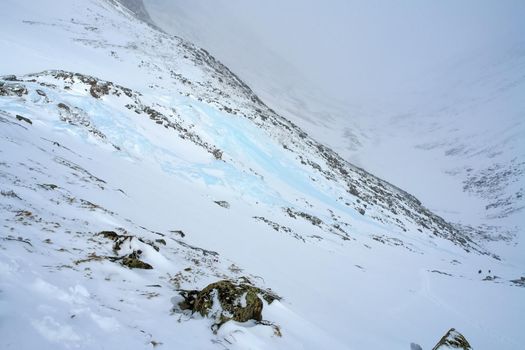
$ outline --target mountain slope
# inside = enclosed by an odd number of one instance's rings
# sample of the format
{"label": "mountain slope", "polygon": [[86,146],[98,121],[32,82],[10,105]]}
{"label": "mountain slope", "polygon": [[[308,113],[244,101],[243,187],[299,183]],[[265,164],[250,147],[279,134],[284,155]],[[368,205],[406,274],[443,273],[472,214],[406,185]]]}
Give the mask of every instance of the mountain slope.
{"label": "mountain slope", "polygon": [[[362,144],[362,149],[351,157],[375,172],[411,189],[432,209],[450,221],[458,223],[469,229],[473,238],[488,241],[490,248],[523,264],[523,187],[525,172],[525,146],[523,142],[525,133],[523,96],[525,89],[525,59],[523,43],[509,46],[504,44],[499,50],[477,52],[427,76],[427,80],[433,84],[425,91],[413,96],[414,104],[403,113],[398,113],[386,118],[382,128],[375,128],[370,139]],[[392,166],[401,162],[406,166],[403,172]],[[415,182],[412,177],[427,178],[425,182]],[[385,156],[391,162],[380,160]],[[429,190],[429,182],[435,190]]]}
{"label": "mountain slope", "polygon": [[[493,258],[488,251],[423,207],[415,197],[346,162],[266,106],[243,82],[201,48],[147,26],[115,2],[101,1],[8,1],[9,14],[2,17],[1,46],[9,54],[2,58],[2,73],[17,74],[0,78],[2,248],[0,258],[1,320],[2,348],[134,347],[251,348],[405,348],[412,341],[431,346],[450,323],[467,334],[474,347],[493,346],[513,348],[523,340],[519,328],[523,308],[520,269]],[[280,338],[268,325],[228,322],[214,335],[210,329],[213,321],[171,312],[178,289],[196,289],[223,278],[248,280],[263,289],[270,288],[283,299],[264,306],[263,317],[280,327]],[[479,303],[496,292],[505,297],[501,303]],[[153,269],[135,269],[138,260]],[[422,324],[420,312],[434,316]],[[486,329],[497,329],[501,336]]]}
{"label": "mountain slope", "polygon": [[[268,48],[269,44],[260,39],[253,31],[253,25],[236,16],[243,11],[217,2],[212,5],[197,1],[187,4],[183,1],[144,1],[156,22],[165,30],[193,41],[207,48],[241,76],[274,109],[306,130],[316,139],[329,146],[346,159],[399,186],[418,197],[430,209],[466,231],[476,240],[482,240],[498,253],[523,264],[523,227],[524,139],[523,116],[525,112],[523,77],[525,73],[523,42],[505,36],[496,43],[492,37],[481,40],[487,47],[465,48],[423,74],[397,82],[398,88],[391,96],[371,95],[372,103],[360,102],[356,97],[342,103],[314,88],[293,65]],[[320,56],[319,62],[332,62],[329,51],[323,52],[323,45],[309,38],[310,57]],[[355,81],[348,81],[349,90],[356,90]],[[415,63],[410,55],[405,58],[405,65]],[[272,32],[269,25],[257,33]],[[354,27],[348,26],[349,36]],[[476,16],[483,9],[476,9]],[[301,11],[297,18],[304,18]],[[364,52],[355,52],[360,57]]]}

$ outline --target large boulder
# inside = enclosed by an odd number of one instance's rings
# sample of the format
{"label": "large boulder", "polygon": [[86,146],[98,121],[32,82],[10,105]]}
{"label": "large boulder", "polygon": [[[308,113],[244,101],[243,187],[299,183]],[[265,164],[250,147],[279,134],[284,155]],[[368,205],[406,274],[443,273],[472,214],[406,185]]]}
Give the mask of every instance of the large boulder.
{"label": "large boulder", "polygon": [[239,322],[245,322],[251,320],[262,321],[263,299],[270,303],[280,298],[270,291],[264,290],[247,283],[239,283],[229,280],[223,280],[210,284],[200,291],[196,290],[180,290],[179,293],[183,300],[179,301],[177,306],[182,310],[187,310],[201,315],[201,316],[215,319],[215,329],[217,329],[225,323],[231,320]]}

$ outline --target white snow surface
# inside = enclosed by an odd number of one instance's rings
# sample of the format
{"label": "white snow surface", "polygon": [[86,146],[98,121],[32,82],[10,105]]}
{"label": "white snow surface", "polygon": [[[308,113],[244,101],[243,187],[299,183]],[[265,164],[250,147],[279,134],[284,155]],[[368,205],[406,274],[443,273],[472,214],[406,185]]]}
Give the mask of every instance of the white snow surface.
{"label": "white snow surface", "polygon": [[[482,245],[467,241],[419,205],[411,196],[351,166],[344,165],[345,174],[333,166],[315,142],[290,123],[267,110],[242,83],[200,49],[139,21],[118,3],[106,0],[3,0],[0,15],[0,74],[16,74],[16,78],[0,78],[0,117],[0,349],[148,349],[152,348],[231,349],[407,349],[412,341],[430,349],[447,329],[454,327],[464,334],[474,349],[518,349],[524,342],[525,302],[523,287],[513,281],[525,275],[524,265],[501,254],[498,260]],[[177,289],[200,289],[221,278],[237,279],[244,276],[261,288],[270,288],[283,299],[264,305],[263,318],[279,326],[282,336],[277,336],[270,326],[229,321],[213,334],[210,319],[172,312]],[[129,236],[118,252],[118,256],[141,250],[141,260],[153,266],[152,270],[130,269],[109,258],[116,255],[111,240],[98,233],[107,229]],[[348,183],[359,184],[360,197],[348,191]],[[215,201],[228,201],[229,207],[219,206]],[[102,87],[99,95],[92,86]]]}

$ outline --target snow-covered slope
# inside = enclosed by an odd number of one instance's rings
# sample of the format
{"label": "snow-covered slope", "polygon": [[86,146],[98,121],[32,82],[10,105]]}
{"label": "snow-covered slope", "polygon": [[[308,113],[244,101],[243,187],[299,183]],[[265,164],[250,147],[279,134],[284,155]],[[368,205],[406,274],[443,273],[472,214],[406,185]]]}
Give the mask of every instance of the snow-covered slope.
{"label": "snow-covered slope", "polygon": [[364,126],[357,123],[356,117],[365,118],[374,116],[374,112],[368,107],[366,111],[359,105],[353,105],[338,100],[330,96],[315,83],[310,80],[288,59],[271,48],[271,44],[258,34],[235,9],[235,2],[216,2],[211,5],[206,1],[195,1],[189,2],[182,0],[165,1],[145,0],[145,5],[157,25],[167,32],[192,42],[208,51],[236,73],[267,104],[280,114],[295,123],[321,143],[326,144],[344,158],[358,149],[362,142],[367,139],[368,133]]}
{"label": "snow-covered slope", "polygon": [[[459,225],[476,239],[481,239],[502,255],[523,262],[523,193],[525,154],[524,103],[525,89],[523,84],[525,75],[524,44],[504,37],[496,44],[488,37],[486,46],[459,54],[418,77],[402,81],[398,92],[391,96],[371,95],[368,102],[353,100],[342,103],[325,94],[304,78],[295,66],[268,48],[268,44],[254,33],[249,23],[236,16],[238,11],[224,4],[211,6],[205,2],[163,1],[145,0],[146,6],[157,23],[168,32],[177,34],[200,44],[222,60],[252,86],[259,96],[281,114],[298,124],[316,139],[328,145],[346,159],[415,194],[427,206],[448,220]],[[311,41],[312,55],[329,65],[331,52],[318,52],[323,46]]]}
{"label": "snow-covered slope", "polygon": [[[413,95],[411,106],[406,106],[405,111],[389,115],[370,132],[371,137],[362,144],[362,148],[349,157],[360,164],[416,194],[431,208],[450,221],[458,223],[471,232],[473,238],[489,241],[491,248],[510,258],[523,261],[524,208],[525,154],[525,45],[517,43],[513,45],[502,44],[500,49],[482,50],[429,74],[426,79],[427,90]],[[413,181],[423,177],[426,181]]]}
{"label": "snow-covered slope", "polygon": [[[103,0],[7,1],[2,4],[0,46],[2,51],[0,89],[0,198],[2,229],[0,240],[0,340],[2,348],[235,348],[407,348],[411,341],[431,348],[445,329],[453,326],[463,331],[474,348],[517,348],[524,340],[520,330],[524,312],[522,269],[498,258],[421,205],[415,197],[347,162],[265,105],[241,80],[202,49],[144,23],[117,2]],[[269,322],[226,323],[214,334],[210,329],[214,321],[178,312],[171,301],[179,289],[199,289],[220,279],[244,281],[277,294],[282,299],[264,303],[263,318]]]}

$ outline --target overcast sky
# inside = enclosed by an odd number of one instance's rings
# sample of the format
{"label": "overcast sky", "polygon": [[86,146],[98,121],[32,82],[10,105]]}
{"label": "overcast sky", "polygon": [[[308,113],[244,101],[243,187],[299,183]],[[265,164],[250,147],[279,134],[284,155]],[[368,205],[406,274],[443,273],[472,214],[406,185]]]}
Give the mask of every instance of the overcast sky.
{"label": "overcast sky", "polygon": [[[193,31],[202,31],[201,35],[215,41],[232,41],[233,32],[221,32],[220,27],[242,22],[241,28],[249,29],[258,39],[252,41],[253,51],[263,44],[291,63],[304,75],[330,93],[345,98],[359,99],[371,96],[391,93],[407,82],[415,80],[429,70],[473,52],[483,54],[498,50],[513,43],[525,41],[525,0],[413,0],[391,1],[368,0],[364,1],[344,0],[145,0],[147,5],[170,11],[183,11],[189,19],[198,24]],[[231,45],[227,48],[215,53],[227,61],[233,62],[234,57],[251,48],[243,47],[237,53]]]}

